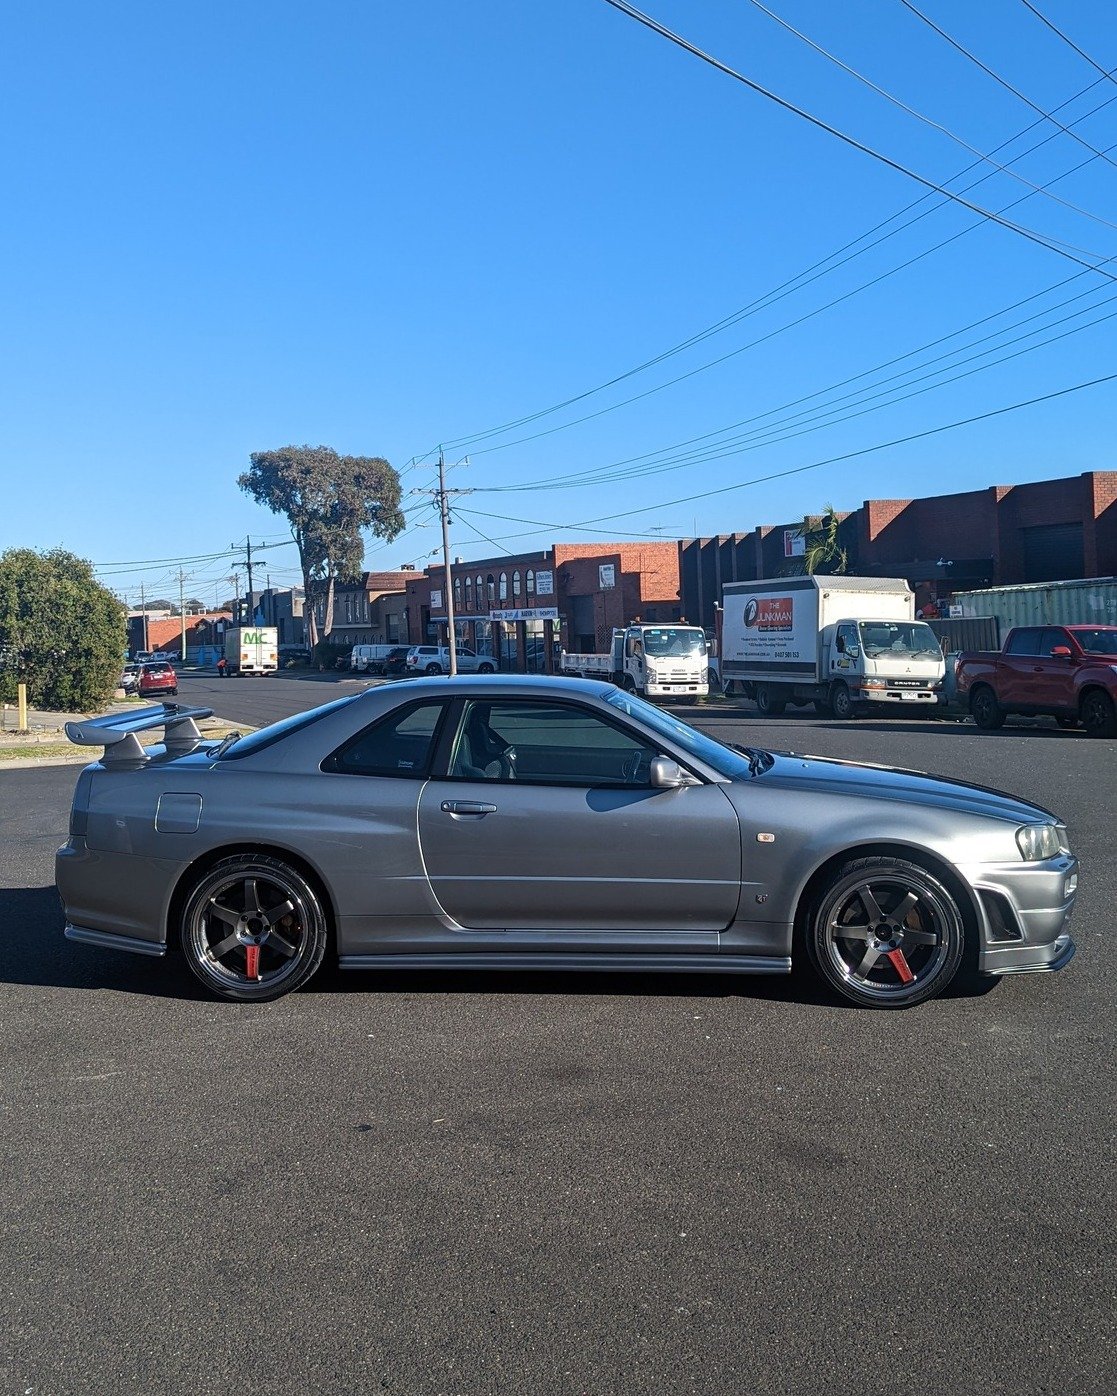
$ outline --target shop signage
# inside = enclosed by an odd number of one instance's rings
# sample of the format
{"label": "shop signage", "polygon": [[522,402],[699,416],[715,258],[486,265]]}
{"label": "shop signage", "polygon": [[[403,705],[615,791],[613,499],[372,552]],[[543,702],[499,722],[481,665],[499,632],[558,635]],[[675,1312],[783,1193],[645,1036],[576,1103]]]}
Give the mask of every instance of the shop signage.
{"label": "shop signage", "polygon": [[615,588],[616,569],[614,564],[603,564],[599,566],[599,589],[603,590]]}
{"label": "shop signage", "polygon": [[436,590],[432,589],[430,593],[430,604],[432,609],[441,609],[443,605],[442,594],[441,590]]}
{"label": "shop signage", "polygon": [[784,558],[805,557],[805,537],[802,529],[789,529],[784,531]]}
{"label": "shop signage", "polygon": [[539,596],[549,596],[554,594],[553,571],[550,570],[536,571],[536,594]]}
{"label": "shop signage", "polygon": [[490,621],[542,621],[546,620],[558,621],[559,613],[556,607],[531,607],[500,610],[491,610],[489,614]]}

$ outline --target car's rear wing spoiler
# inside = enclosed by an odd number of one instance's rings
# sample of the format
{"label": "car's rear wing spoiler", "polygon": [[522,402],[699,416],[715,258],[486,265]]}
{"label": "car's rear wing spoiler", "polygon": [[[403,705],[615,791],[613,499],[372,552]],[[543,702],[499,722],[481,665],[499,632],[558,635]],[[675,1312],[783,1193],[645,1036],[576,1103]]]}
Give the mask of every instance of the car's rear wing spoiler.
{"label": "car's rear wing spoiler", "polygon": [[157,706],[80,721],[67,722],[63,728],[69,740],[80,746],[104,746],[104,763],[115,765],[143,763],[150,758],[138,738],[137,733],[163,727],[165,748],[169,755],[182,755],[194,750],[204,740],[195,721],[214,715],[210,708],[163,704]]}

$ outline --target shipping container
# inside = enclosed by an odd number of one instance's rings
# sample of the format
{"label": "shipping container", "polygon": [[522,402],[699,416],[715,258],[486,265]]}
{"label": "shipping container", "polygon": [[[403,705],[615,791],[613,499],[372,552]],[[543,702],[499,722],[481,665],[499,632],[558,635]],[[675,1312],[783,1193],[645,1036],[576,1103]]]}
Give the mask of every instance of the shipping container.
{"label": "shipping container", "polygon": [[951,615],[958,606],[963,617],[992,617],[997,620],[1002,637],[1012,627],[1051,624],[1096,624],[1117,625],[1117,578],[1106,577],[1006,586],[953,594],[950,603]]}

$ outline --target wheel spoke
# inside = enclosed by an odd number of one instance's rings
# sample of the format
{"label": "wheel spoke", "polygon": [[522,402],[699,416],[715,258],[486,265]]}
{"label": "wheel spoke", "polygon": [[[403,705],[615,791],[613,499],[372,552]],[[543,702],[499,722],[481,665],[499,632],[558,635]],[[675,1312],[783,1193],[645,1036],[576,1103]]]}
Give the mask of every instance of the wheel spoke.
{"label": "wheel spoke", "polygon": [[884,917],[872,891],[867,887],[863,887],[857,890],[859,898],[863,906],[870,923],[879,923]]}
{"label": "wheel spoke", "polygon": [[287,958],[293,958],[297,953],[298,947],[273,928],[269,933],[266,943],[269,947],[276,949]]}
{"label": "wheel spoke", "polygon": [[867,925],[855,924],[846,925],[840,924],[833,924],[831,929],[835,938],[862,941],[868,941],[871,935],[870,929]]}
{"label": "wheel spoke", "polygon": [[288,899],[264,914],[263,919],[270,928],[274,928],[284,917],[295,911],[295,904]]}
{"label": "wheel spoke", "polygon": [[226,925],[235,926],[239,923],[240,916],[238,912],[222,906],[215,901],[211,901],[207,908],[207,914]]}
{"label": "wheel spoke", "polygon": [[219,959],[224,955],[228,953],[240,944],[237,936],[235,933],[228,936],[217,944],[209,947],[209,954],[215,959]]}
{"label": "wheel spoke", "polygon": [[916,945],[936,945],[940,942],[938,936],[934,931],[918,930],[910,930],[904,927],[903,934],[904,942]]}
{"label": "wheel spoke", "polygon": [[256,878],[247,878],[244,882],[245,908],[245,915],[259,917],[261,913],[257,882]]}
{"label": "wheel spoke", "polygon": [[881,951],[870,945],[858,966],[853,972],[853,977],[863,979],[867,977],[880,957]]}
{"label": "wheel spoke", "polygon": [[915,892],[908,892],[891,914],[891,918],[902,926],[911,912],[919,903],[919,895]]}

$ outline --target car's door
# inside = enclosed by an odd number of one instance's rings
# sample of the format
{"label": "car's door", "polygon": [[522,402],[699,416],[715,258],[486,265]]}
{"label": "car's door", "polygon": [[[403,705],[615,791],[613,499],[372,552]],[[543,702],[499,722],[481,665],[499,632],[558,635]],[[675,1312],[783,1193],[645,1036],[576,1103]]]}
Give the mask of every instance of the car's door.
{"label": "car's door", "polygon": [[1025,710],[1037,704],[1036,683],[1039,672],[1039,649],[1043,631],[1036,627],[1019,627],[1012,632],[998,662],[998,696],[1003,706]]}
{"label": "car's door", "polygon": [[1074,651],[1070,638],[1062,628],[1048,627],[1042,633],[1032,679],[1032,702],[1045,709],[1058,708],[1072,709],[1076,706],[1074,693],[1075,663],[1066,656],[1055,656],[1050,652],[1057,647],[1064,647]]}
{"label": "car's door", "polygon": [[649,763],[661,748],[641,734],[573,701],[479,698],[466,702],[443,777],[435,770],[419,798],[419,834],[424,864],[437,901],[458,925],[479,931],[527,930],[574,936],[650,932],[713,944],[735,915],[740,895],[741,847],[738,817],[719,785],[706,783],[674,789],[653,789],[649,782]]}

